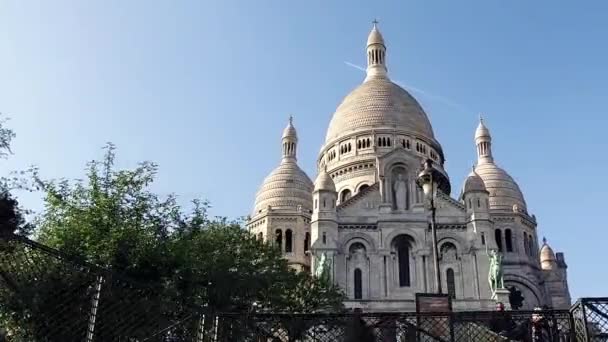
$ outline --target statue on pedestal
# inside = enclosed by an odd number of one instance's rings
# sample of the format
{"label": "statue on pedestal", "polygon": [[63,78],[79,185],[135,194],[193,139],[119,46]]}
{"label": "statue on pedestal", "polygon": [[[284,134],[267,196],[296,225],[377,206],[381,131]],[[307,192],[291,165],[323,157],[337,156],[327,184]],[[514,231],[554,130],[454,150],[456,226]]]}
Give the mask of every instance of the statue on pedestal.
{"label": "statue on pedestal", "polygon": [[497,290],[504,290],[504,284],[502,262],[502,257],[501,253],[495,250],[488,251],[486,246],[486,251],[488,255],[489,259],[489,272],[488,279],[492,295],[492,299],[495,299]]}
{"label": "statue on pedestal", "polygon": [[324,252],[319,256],[315,256],[315,264],[314,275],[318,278],[327,283],[331,282],[330,281],[330,261],[327,257],[326,253]]}

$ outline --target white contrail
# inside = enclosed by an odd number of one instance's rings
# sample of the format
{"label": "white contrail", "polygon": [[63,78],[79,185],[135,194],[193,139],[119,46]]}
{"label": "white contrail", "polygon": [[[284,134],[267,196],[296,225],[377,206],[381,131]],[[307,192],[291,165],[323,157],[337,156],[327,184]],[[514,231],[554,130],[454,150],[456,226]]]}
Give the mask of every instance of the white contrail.
{"label": "white contrail", "polygon": [[[424,90],[402,82],[397,80],[392,80],[397,84],[403,88],[405,88],[411,91],[419,94],[430,99],[437,101],[449,106],[460,110],[466,113],[471,113],[471,111],[459,104],[449,99],[442,96],[436,95]],[[366,69],[356,64],[347,61],[343,62],[348,66],[357,69],[361,71],[366,71]]]}
{"label": "white contrail", "polygon": [[344,62],[344,63],[349,66],[364,72],[366,71],[366,69],[358,65],[351,63],[347,61]]}

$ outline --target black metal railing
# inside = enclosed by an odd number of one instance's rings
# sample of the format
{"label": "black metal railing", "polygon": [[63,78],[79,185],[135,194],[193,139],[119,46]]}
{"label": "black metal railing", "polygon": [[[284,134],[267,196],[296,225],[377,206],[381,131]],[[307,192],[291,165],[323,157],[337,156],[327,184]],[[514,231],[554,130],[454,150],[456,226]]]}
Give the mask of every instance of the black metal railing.
{"label": "black metal railing", "polygon": [[388,341],[392,342],[415,341],[445,342],[528,341],[559,342],[608,341],[608,298],[582,299],[568,311],[543,310],[535,311],[426,313],[362,313],[358,312],[305,314],[253,312],[213,314],[203,308],[191,305],[161,285],[142,284],[98,266],[83,261],[23,237],[13,236],[0,238],[0,339],[18,342],[33,341],[131,341],[262,342],[281,342],[302,341],[313,342]]}
{"label": "black metal railing", "polygon": [[571,310],[576,337],[579,341],[602,342],[608,341],[608,298],[580,298],[573,306]]}
{"label": "black metal railing", "polygon": [[550,342],[575,341],[569,311],[536,311],[499,314],[494,312],[462,312],[441,314],[391,313],[292,315],[285,314],[227,315],[218,316],[217,327],[218,333],[212,336],[212,341],[313,341],[318,342],[341,341],[435,341],[439,342],[466,341],[537,341]]}

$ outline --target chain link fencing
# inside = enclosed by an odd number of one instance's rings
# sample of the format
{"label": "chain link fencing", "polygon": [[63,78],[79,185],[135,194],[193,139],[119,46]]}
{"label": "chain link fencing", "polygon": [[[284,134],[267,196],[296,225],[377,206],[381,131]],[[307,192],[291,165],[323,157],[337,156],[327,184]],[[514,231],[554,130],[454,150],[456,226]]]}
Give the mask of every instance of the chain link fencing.
{"label": "chain link fencing", "polygon": [[0,341],[28,342],[49,341],[179,342],[183,341],[202,342],[350,342],[385,341],[396,342],[413,341],[446,342],[528,341],[561,342],[608,341],[608,298],[582,299],[569,311],[542,310],[536,311],[425,313],[362,313],[358,312],[306,314],[270,313],[261,312],[213,314],[203,308],[191,305],[162,285],[141,284],[105,269],[63,254],[58,251],[23,237],[13,236],[0,238]]}

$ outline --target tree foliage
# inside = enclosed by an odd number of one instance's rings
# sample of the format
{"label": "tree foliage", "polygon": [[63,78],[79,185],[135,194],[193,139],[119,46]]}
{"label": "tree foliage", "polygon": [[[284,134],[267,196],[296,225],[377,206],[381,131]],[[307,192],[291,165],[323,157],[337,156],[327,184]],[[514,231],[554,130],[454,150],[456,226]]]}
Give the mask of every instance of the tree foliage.
{"label": "tree foliage", "polygon": [[[208,202],[195,200],[188,211],[179,205],[175,196],[162,197],[149,190],[157,172],[157,165],[145,161],[132,170],[115,170],[115,148],[110,143],[106,148],[103,160],[89,162],[85,179],[73,181],[64,180],[46,181],[35,175],[35,183],[44,189],[44,210],[35,220],[36,230],[34,235],[39,242],[121,276],[131,284],[145,284],[146,292],[130,302],[129,309],[138,308],[140,314],[153,313],[146,305],[151,300],[161,298],[163,315],[176,317],[205,308],[212,311],[245,312],[257,308],[275,311],[308,312],[342,309],[343,294],[338,287],[320,282],[306,273],[298,273],[290,268],[278,249],[257,239],[241,227],[239,223],[208,216]],[[45,267],[21,271],[39,273],[25,278],[36,280],[27,284],[32,289],[29,293],[41,313],[49,309],[47,304],[57,302],[57,291],[67,291],[82,283],[82,272],[62,271],[52,265]],[[7,298],[6,292],[0,292],[0,318],[10,314],[12,325],[29,327],[33,330],[41,329],[25,302],[16,302],[14,298]],[[85,301],[75,298],[67,312],[82,316],[80,304],[89,304],[91,285],[85,292]],[[101,304],[125,302],[126,298],[115,291],[100,298]],[[90,284],[95,279],[87,278]]]}

